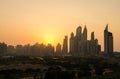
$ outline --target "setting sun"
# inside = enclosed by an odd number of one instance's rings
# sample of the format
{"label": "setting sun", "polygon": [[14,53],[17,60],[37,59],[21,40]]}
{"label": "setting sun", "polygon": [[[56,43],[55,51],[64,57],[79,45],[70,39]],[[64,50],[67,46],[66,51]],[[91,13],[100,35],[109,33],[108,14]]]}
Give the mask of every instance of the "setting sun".
{"label": "setting sun", "polygon": [[[103,51],[104,44],[103,35],[103,31],[105,27],[106,24],[108,23],[110,27],[110,31],[114,33],[114,45],[115,51],[120,51],[120,41],[119,43],[120,37],[120,31],[119,33],[120,26],[120,22],[119,24],[120,18],[120,9],[119,11],[120,5],[120,0],[0,0],[0,42],[4,42],[10,45],[12,45],[23,44],[23,45],[28,43],[33,44],[37,42],[46,44],[47,45],[49,43],[55,46],[58,44],[56,43],[61,43],[62,45],[63,41],[64,35],[67,35],[69,39],[71,31],[72,32],[76,33],[75,32],[76,27],[80,25],[83,29],[85,24],[89,30],[88,35],[89,36],[92,31],[95,31],[95,37],[98,38],[100,44],[101,44],[102,49]],[[90,39],[90,37],[87,38]]]}
{"label": "setting sun", "polygon": [[49,39],[48,44],[51,44],[51,40],[50,41]]}
{"label": "setting sun", "polygon": [[54,36],[51,34],[47,34],[45,37],[45,41],[43,42],[47,45],[50,44],[54,45],[55,44],[54,40]]}
{"label": "setting sun", "polygon": [[0,0],[0,79],[120,79],[120,21],[120,0]]}

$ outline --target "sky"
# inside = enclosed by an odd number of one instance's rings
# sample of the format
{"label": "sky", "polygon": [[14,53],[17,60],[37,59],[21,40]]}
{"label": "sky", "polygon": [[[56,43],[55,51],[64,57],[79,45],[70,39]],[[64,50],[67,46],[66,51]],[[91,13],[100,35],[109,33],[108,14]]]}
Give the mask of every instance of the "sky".
{"label": "sky", "polygon": [[59,43],[63,44],[64,35],[68,35],[69,38],[72,31],[73,32],[75,33],[76,29],[78,26],[82,26],[83,29],[86,24],[88,31],[88,40],[90,39],[90,35],[94,30],[95,34],[95,37],[98,38],[99,44],[103,45],[102,46],[102,51],[103,49],[104,44],[103,37],[104,31],[106,24],[109,24],[109,31],[113,32],[114,40],[114,51],[120,51],[120,41],[119,43],[120,37],[120,31],[119,33],[120,27],[120,0],[0,0],[0,42],[4,42],[10,45],[25,44],[29,44],[27,43],[33,44],[37,42],[40,43],[46,43],[44,44],[50,43],[56,46],[58,42]]}

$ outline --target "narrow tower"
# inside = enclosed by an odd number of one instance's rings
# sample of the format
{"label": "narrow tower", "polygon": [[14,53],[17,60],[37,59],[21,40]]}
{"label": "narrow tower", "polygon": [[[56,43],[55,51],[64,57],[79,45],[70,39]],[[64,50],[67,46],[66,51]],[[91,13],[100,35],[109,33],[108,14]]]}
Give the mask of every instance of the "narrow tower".
{"label": "narrow tower", "polygon": [[65,36],[64,40],[63,41],[63,49],[62,50],[63,54],[67,54],[68,52],[68,36]]}
{"label": "narrow tower", "polygon": [[113,53],[113,34],[112,33],[108,31],[108,24],[107,24],[105,29],[104,32],[104,53],[108,55],[114,54]]}
{"label": "narrow tower", "polygon": [[92,32],[91,35],[91,40],[94,40],[94,32]]}
{"label": "narrow tower", "polygon": [[73,56],[75,52],[75,47],[74,49],[75,43],[75,39],[73,31],[71,34],[70,41],[70,52]]}
{"label": "narrow tower", "polygon": [[82,37],[84,41],[87,41],[87,29],[86,24],[83,31],[83,37]]}

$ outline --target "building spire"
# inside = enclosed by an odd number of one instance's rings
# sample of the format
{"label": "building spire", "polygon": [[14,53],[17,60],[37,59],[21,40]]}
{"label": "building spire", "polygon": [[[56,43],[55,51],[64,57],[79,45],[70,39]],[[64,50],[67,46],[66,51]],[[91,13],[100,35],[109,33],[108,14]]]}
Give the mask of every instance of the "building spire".
{"label": "building spire", "polygon": [[108,31],[108,25],[107,23],[105,30]]}
{"label": "building spire", "polygon": [[83,31],[83,39],[86,40],[87,40],[87,29],[86,24]]}

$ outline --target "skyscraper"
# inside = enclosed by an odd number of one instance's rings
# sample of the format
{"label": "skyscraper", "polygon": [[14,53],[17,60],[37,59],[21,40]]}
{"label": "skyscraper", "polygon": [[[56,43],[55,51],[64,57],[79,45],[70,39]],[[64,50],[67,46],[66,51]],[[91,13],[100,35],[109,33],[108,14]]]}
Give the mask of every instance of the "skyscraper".
{"label": "skyscraper", "polygon": [[83,27],[79,26],[78,27],[76,30],[76,37],[80,42],[82,35],[82,28]]}
{"label": "skyscraper", "polygon": [[61,44],[59,42],[56,47],[56,56],[61,56],[62,52],[61,48]]}
{"label": "skyscraper", "polygon": [[91,35],[91,40],[94,40],[94,32],[92,32]]}
{"label": "skyscraper", "polygon": [[82,27],[80,26],[78,26],[76,30],[76,34],[74,38],[74,56],[78,56],[79,54],[79,52],[78,45],[82,38]]}
{"label": "skyscraper", "polygon": [[104,53],[108,55],[114,54],[113,53],[113,37],[112,33],[108,31],[108,24],[107,24],[105,29],[104,32]]}
{"label": "skyscraper", "polygon": [[65,36],[64,40],[63,41],[63,49],[62,50],[63,54],[67,54],[68,52],[68,36]]}
{"label": "skyscraper", "polygon": [[88,52],[87,51],[87,28],[85,24],[84,30],[83,28],[82,38],[80,42],[77,44],[79,44],[78,47],[79,52],[79,56],[86,56]]}
{"label": "skyscraper", "polygon": [[82,36],[83,40],[83,41],[87,41],[87,29],[86,24],[83,31],[83,38]]}
{"label": "skyscraper", "polygon": [[75,51],[75,39],[73,31],[71,34],[70,41],[70,55],[71,53],[74,57]]}

